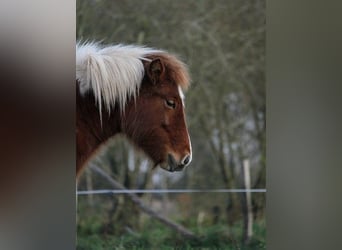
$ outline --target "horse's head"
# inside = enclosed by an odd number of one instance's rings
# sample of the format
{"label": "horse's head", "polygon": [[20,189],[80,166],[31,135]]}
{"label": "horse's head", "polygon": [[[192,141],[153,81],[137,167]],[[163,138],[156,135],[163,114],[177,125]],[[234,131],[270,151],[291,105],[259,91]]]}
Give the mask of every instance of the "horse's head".
{"label": "horse's head", "polygon": [[191,144],[185,119],[184,106],[184,97],[182,89],[187,87],[189,79],[184,65],[172,56],[161,54],[159,55],[149,56],[149,60],[144,61],[145,74],[138,95],[135,100],[130,100],[124,112],[124,121],[123,128],[128,137],[152,159],[154,163],[169,171],[180,171],[189,164],[192,158]]}

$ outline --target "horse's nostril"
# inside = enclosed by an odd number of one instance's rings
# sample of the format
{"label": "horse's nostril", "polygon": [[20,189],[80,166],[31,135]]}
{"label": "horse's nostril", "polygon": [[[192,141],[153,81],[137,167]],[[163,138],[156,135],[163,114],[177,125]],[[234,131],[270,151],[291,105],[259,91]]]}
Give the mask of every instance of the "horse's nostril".
{"label": "horse's nostril", "polygon": [[182,161],[182,164],[185,165],[189,164],[191,160],[191,156],[189,155],[188,155],[184,157]]}

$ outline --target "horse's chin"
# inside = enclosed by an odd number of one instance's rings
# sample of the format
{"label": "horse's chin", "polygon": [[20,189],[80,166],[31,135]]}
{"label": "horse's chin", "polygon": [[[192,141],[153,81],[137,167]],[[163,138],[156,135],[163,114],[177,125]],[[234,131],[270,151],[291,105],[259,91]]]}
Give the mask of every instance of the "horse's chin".
{"label": "horse's chin", "polygon": [[167,162],[165,161],[166,162],[159,163],[158,166],[163,169],[170,172],[173,172],[169,170],[171,169],[170,168]]}
{"label": "horse's chin", "polygon": [[161,163],[157,164],[158,165],[163,169],[169,172],[182,171],[184,169],[184,165],[178,165],[173,156],[169,154],[167,158],[167,161],[165,161]]}

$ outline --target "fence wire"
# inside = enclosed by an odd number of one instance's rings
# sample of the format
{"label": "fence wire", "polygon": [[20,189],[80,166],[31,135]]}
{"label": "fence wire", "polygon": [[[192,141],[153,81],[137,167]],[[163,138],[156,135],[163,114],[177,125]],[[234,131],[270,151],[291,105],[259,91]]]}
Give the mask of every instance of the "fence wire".
{"label": "fence wire", "polygon": [[99,190],[85,190],[77,191],[77,195],[103,194],[123,194],[136,193],[134,194],[141,193],[148,193],[152,194],[167,193],[248,193],[266,193],[266,189],[167,189],[148,189],[144,190],[140,189],[118,190],[103,189]]}

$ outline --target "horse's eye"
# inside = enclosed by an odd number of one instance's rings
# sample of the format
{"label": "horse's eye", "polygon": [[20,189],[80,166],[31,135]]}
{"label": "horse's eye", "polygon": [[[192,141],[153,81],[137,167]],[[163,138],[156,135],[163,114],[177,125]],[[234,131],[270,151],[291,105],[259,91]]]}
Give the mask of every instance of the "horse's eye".
{"label": "horse's eye", "polygon": [[166,99],[165,102],[168,107],[174,109],[176,106],[175,101]]}

